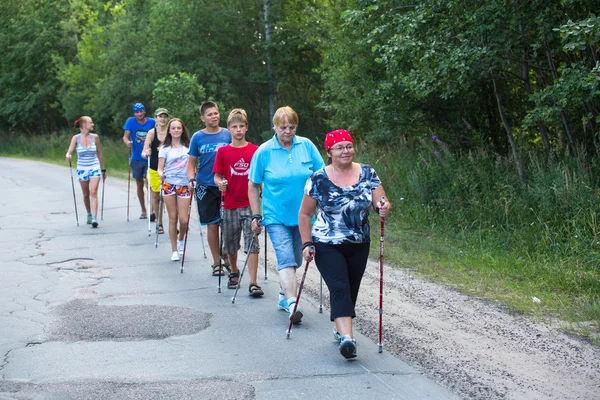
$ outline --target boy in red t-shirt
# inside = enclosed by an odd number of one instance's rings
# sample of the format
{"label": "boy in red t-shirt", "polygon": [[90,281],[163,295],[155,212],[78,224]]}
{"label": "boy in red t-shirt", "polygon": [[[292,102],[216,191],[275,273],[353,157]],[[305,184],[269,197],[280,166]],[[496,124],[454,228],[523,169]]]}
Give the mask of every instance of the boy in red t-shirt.
{"label": "boy in red t-shirt", "polygon": [[248,260],[248,267],[250,275],[249,295],[255,297],[265,295],[261,287],[257,285],[257,278],[259,243],[258,239],[251,230],[252,214],[248,197],[248,175],[251,158],[259,147],[246,141],[245,137],[248,127],[246,112],[242,109],[235,109],[230,112],[227,121],[228,130],[232,133],[232,143],[218,149],[213,169],[215,183],[221,192],[224,192],[224,217],[222,222],[223,248],[223,253],[228,256],[231,266],[228,283],[228,289],[236,289],[239,278],[239,270],[237,266],[237,253],[240,248],[241,233],[244,232],[244,241],[246,253],[250,245],[250,254]]}

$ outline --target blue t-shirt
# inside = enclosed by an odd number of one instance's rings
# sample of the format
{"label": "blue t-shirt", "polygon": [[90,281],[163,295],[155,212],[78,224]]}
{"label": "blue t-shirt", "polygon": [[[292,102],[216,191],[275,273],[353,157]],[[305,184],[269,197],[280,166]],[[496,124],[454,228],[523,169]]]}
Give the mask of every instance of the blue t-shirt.
{"label": "blue t-shirt", "polygon": [[322,158],[317,148],[309,139],[298,136],[294,136],[291,149],[289,151],[282,147],[274,134],[272,139],[262,144],[255,153],[250,164],[249,180],[256,184],[263,184],[263,225],[282,224],[286,226],[298,226],[298,214],[303,196],[303,190],[307,180],[313,172],[325,166]]}
{"label": "blue t-shirt", "polygon": [[155,126],[155,120],[152,118],[146,118],[146,122],[141,125],[135,117],[129,117],[123,127],[123,130],[128,130],[130,133],[130,139],[132,143],[132,151],[131,160],[144,160],[141,155],[144,145],[145,139],[149,130],[153,129]]}
{"label": "blue t-shirt", "polygon": [[317,170],[307,181],[303,192],[316,200],[318,210],[316,220],[313,225],[312,232],[313,241],[327,244],[362,243],[370,241],[369,213],[372,203],[372,192],[382,183],[371,165],[360,164],[361,170],[358,182],[352,186],[339,187],[330,180],[324,169]]}
{"label": "blue t-shirt", "polygon": [[195,133],[192,137],[190,145],[189,155],[198,158],[198,165],[196,177],[197,184],[215,186],[213,168],[217,151],[221,147],[230,144],[232,140],[231,132],[222,127],[220,132],[213,134],[209,134],[202,130]]}

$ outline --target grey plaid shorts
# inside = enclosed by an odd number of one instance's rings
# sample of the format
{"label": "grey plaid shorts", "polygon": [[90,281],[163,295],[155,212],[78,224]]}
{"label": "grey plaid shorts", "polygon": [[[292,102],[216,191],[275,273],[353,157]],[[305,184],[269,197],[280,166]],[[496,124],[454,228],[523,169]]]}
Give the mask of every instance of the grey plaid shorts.
{"label": "grey plaid shorts", "polygon": [[251,229],[251,222],[252,212],[250,207],[244,207],[246,208],[228,209],[224,209],[223,221],[221,222],[221,226],[223,237],[223,254],[232,254],[238,251],[242,247],[240,246],[242,231],[244,235],[244,252],[247,253],[247,249],[251,241],[252,241],[251,253],[259,253],[259,241],[257,236],[253,241],[254,234]]}

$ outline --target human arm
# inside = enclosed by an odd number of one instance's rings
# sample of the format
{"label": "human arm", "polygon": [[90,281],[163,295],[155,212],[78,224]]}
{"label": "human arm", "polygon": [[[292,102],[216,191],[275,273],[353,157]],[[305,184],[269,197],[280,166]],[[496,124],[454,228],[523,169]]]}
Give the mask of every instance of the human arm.
{"label": "human arm", "polygon": [[[381,184],[375,188],[372,193],[372,203],[375,210],[379,209],[379,214],[382,218],[388,216],[391,209],[391,204],[388,199],[385,193],[383,186]],[[382,197],[385,199],[383,204],[381,204]]]}
{"label": "human arm", "polygon": [[155,132],[156,128],[151,128],[153,129],[149,130],[145,139],[142,155],[143,158],[147,158],[151,156],[151,145],[154,139]]}
{"label": "human arm", "polygon": [[101,168],[102,179],[105,180],[106,178],[106,170],[101,149],[100,140],[99,135],[95,134],[94,136],[96,147],[96,152]]}
{"label": "human arm", "polygon": [[[249,180],[248,183],[248,196],[253,216],[260,216],[260,184],[257,184]],[[252,218],[252,230],[256,233],[261,233],[261,228],[262,216],[260,219]]]}
{"label": "human arm", "polygon": [[131,150],[132,146],[132,143],[130,139],[131,135],[131,133],[130,131],[125,129],[123,132],[124,132],[123,137],[123,141],[129,150]]}
{"label": "human arm", "polygon": [[163,157],[159,157],[158,160],[157,173],[162,181],[164,181],[165,177],[164,174],[165,160],[167,160]]}
{"label": "human arm", "polygon": [[[187,169],[187,173],[189,181],[189,185],[190,189],[195,189],[196,185],[196,165],[198,158],[198,157],[190,155],[188,155]],[[160,163],[160,158],[159,161]]]}
{"label": "human arm", "polygon": [[303,244],[303,256],[306,262],[312,261],[314,254],[314,247],[312,243],[312,236],[311,232],[312,224],[312,218],[316,212],[317,204],[316,199],[305,194],[303,197],[298,216],[298,224],[302,242]]}
{"label": "human arm", "polygon": [[71,140],[69,147],[66,153],[66,160],[68,164],[71,164],[72,156],[72,154],[75,149],[77,141],[77,137],[78,136],[74,135]]}
{"label": "human arm", "polygon": [[214,173],[214,181],[220,192],[225,192],[227,189],[228,180],[224,179],[222,175],[218,173]]}

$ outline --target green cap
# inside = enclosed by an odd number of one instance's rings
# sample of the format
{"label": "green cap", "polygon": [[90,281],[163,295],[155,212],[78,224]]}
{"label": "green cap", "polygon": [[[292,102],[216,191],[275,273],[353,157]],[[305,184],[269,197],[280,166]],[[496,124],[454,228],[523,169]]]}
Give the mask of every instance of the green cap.
{"label": "green cap", "polygon": [[154,115],[157,116],[162,115],[160,114],[165,114],[169,115],[169,113],[167,109],[165,108],[159,108],[155,111]]}

